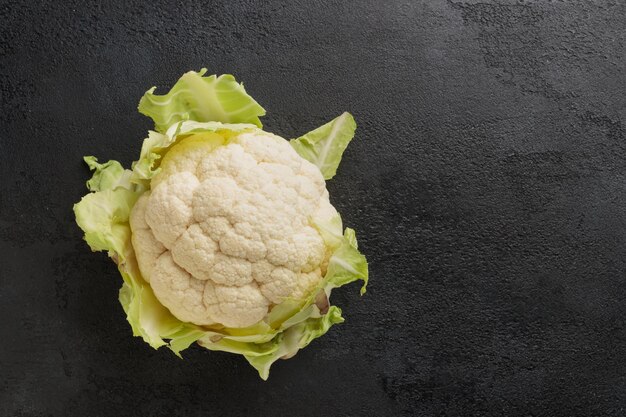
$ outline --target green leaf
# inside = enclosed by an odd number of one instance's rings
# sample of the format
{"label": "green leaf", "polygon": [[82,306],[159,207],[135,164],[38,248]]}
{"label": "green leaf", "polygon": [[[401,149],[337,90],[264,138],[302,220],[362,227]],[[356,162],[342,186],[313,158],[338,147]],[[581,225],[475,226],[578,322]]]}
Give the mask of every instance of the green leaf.
{"label": "green leaf", "polygon": [[120,301],[135,336],[140,336],[153,347],[157,348],[166,344],[163,338],[176,333],[185,324],[173,316],[156,298],[150,287],[143,279],[137,265],[131,242],[131,231],[128,221],[131,210],[143,190],[130,183],[130,171],[124,170],[117,161],[110,161],[104,164],[98,164],[95,157],[86,157],[85,161],[95,172],[93,178],[88,183],[89,189],[93,191],[82,198],[80,202],[73,206],[77,223],[85,233],[85,239],[93,251],[106,251],[115,261],[124,280],[119,296]]}
{"label": "green leaf", "polygon": [[[94,251],[106,250],[115,261],[123,278],[124,282],[119,294],[119,299],[135,335],[143,338],[145,342],[156,348],[166,344],[163,338],[170,338],[183,327],[184,323],[173,316],[156,298],[151,288],[143,279],[137,265],[131,242],[131,233],[128,221],[129,214],[139,194],[123,188],[100,191],[88,194],[78,203],[74,207],[77,223],[85,233],[85,239]],[[182,345],[179,340],[177,346]]]}
{"label": "green leaf", "polygon": [[131,189],[132,187],[130,182],[131,172],[130,170],[125,170],[118,161],[111,160],[103,164],[99,164],[96,157],[92,156],[86,156],[82,159],[86,162],[90,169],[95,171],[91,179],[86,182],[87,188],[91,191],[99,191],[113,189],[120,187]]}
{"label": "green leaf", "polygon": [[256,125],[249,123],[233,123],[211,122],[200,122],[192,120],[188,120],[180,123],[175,126],[171,126],[166,132],[168,136],[173,138],[180,137],[195,133],[210,132],[217,132],[228,137],[247,131],[258,129]]}
{"label": "green leaf", "polygon": [[119,269],[124,279],[124,284],[120,290],[119,299],[122,306],[127,316],[127,319],[133,331],[133,335],[142,337],[145,342],[155,349],[167,344],[164,338],[169,335],[175,334],[183,327],[184,323],[174,317],[157,299],[149,285],[143,280],[137,268],[133,268],[129,269],[125,264],[119,264]]}
{"label": "green leaf", "polygon": [[173,143],[175,138],[170,136],[153,131],[149,131],[148,137],[143,142],[140,154],[140,158],[132,164],[132,181],[136,183],[142,183],[149,184],[144,180],[150,180],[151,178],[156,172],[154,168],[157,160],[161,158],[160,152],[168,148]]}
{"label": "green leaf", "polygon": [[361,295],[365,294],[368,281],[368,264],[364,255],[359,252],[354,229],[346,228],[343,241],[339,247],[332,255],[329,261],[327,272],[325,277],[327,294],[334,288],[336,288],[361,279],[363,283],[361,290]]}
{"label": "green leaf", "polygon": [[151,118],[155,124],[155,129],[162,134],[172,125],[180,121],[191,120],[202,122],[216,121],[226,123],[250,123],[262,127],[259,117],[265,115],[265,110],[251,97],[247,94],[242,84],[238,83],[232,75],[210,76],[203,76],[207,69],[203,69],[199,72],[191,71],[184,74],[166,95],[154,95],[155,86],[146,92],[140,101],[138,108],[139,112]]}
{"label": "green leaf", "polygon": [[197,326],[186,323],[185,322],[181,329],[171,335],[171,339],[169,343],[169,347],[178,357],[182,358],[180,352],[188,348],[192,344],[198,340],[202,337],[206,335],[207,332]]}
{"label": "green leaf", "polygon": [[301,349],[305,347],[315,339],[325,334],[333,325],[344,321],[341,315],[341,310],[335,306],[331,306],[328,312],[324,315],[320,317],[311,318],[287,328],[285,331],[277,336],[273,346],[266,353],[259,355],[251,355],[244,352],[236,352],[243,354],[248,362],[256,369],[263,380],[268,380],[271,365],[279,359],[287,359],[292,357]]}
{"label": "green leaf", "polygon": [[324,219],[312,217],[310,221],[314,228],[315,227],[327,246],[331,248],[337,248],[342,242],[344,238],[342,231],[343,227],[342,224],[342,220],[339,214],[338,214],[328,219]]}
{"label": "green leaf", "polygon": [[312,218],[311,221],[313,225],[318,231],[324,240],[325,244],[329,247],[336,248],[330,258],[324,282],[324,286],[328,293],[334,288],[339,287],[357,280],[363,280],[364,284],[361,290],[361,294],[365,293],[368,280],[368,265],[365,256],[359,252],[358,245],[354,229],[346,228],[342,236],[341,232],[342,224],[339,214],[330,219],[324,220]]}
{"label": "green leaf", "polygon": [[345,112],[338,117],[318,128],[296,139],[290,141],[291,145],[298,153],[302,157],[318,167],[326,180],[331,179],[335,175],[341,160],[342,155],[355,133],[356,125],[353,116],[349,113]]}
{"label": "green leaf", "polygon": [[125,254],[130,247],[130,229],[128,225],[129,214],[138,197],[137,193],[124,188],[115,188],[88,194],[82,198],[80,202],[73,206],[77,224],[85,233],[85,239],[93,251],[109,250],[121,255]]}

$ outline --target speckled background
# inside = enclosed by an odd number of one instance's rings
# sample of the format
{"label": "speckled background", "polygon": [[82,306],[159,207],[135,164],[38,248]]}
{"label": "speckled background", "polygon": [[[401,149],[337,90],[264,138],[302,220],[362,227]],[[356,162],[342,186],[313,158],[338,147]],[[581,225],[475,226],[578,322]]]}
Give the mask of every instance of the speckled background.
{"label": "speckled background", "polygon": [[[177,1],[0,1],[0,416],[418,416],[622,416],[626,411],[626,141],[623,124],[626,117],[626,3],[622,1],[277,1],[211,2]],[[289,138],[307,131],[346,110],[352,111],[360,125],[337,176],[329,185],[332,200],[358,234],[371,263],[371,286],[361,299],[356,285],[336,291],[333,301],[343,308],[347,320],[291,360],[276,364],[268,382],[262,382],[241,357],[191,348],[182,362],[166,350],[154,351],[132,335],[116,297],[121,278],[104,254],[91,254],[73,221],[72,204],[82,196],[88,172],[81,159],[86,153],[131,163],[151,122],[136,112],[139,97],[154,84],[163,92],[184,72],[204,66],[217,73],[233,73],[268,111],[265,128]]]}

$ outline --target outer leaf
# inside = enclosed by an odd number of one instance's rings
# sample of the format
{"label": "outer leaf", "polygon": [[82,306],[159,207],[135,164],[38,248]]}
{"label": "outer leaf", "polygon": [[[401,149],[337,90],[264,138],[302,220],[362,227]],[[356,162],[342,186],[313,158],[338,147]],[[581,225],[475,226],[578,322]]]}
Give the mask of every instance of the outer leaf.
{"label": "outer leaf", "polygon": [[131,188],[130,178],[131,174],[131,170],[125,170],[118,161],[111,160],[103,164],[99,164],[96,157],[92,156],[86,156],[84,159],[90,169],[95,171],[91,179],[86,182],[87,188],[91,191],[99,191],[103,190],[114,189],[118,187]]}
{"label": "outer leaf", "polygon": [[180,330],[171,335],[171,339],[169,345],[170,348],[177,356],[183,358],[180,354],[181,351],[186,349],[192,344],[202,337],[206,335],[206,331],[196,326],[191,324],[185,323]]}
{"label": "outer leaf", "polygon": [[265,110],[251,97],[247,94],[242,84],[237,83],[232,75],[211,76],[203,77],[207,69],[203,69],[199,72],[190,71],[183,75],[166,95],[154,95],[155,86],[146,92],[140,101],[138,108],[139,112],[150,117],[154,121],[156,131],[164,133],[171,125],[183,120],[194,120],[200,122],[216,121],[226,123],[250,123],[262,127],[259,117],[265,115]]}
{"label": "outer leaf", "polygon": [[365,256],[358,251],[357,243],[354,229],[346,228],[343,242],[330,258],[326,276],[326,289],[328,294],[332,288],[336,288],[360,279],[364,282],[361,291],[361,295],[365,293],[368,280],[368,265]]}
{"label": "outer leaf", "polygon": [[85,239],[94,251],[106,250],[117,264],[124,281],[119,298],[135,335],[140,336],[154,348],[165,345],[163,338],[176,333],[185,324],[173,316],[166,308],[159,303],[148,284],[144,281],[138,268],[130,239],[131,233],[128,221],[131,210],[142,190],[129,183],[130,171],[122,169],[118,162],[110,161],[104,164],[98,164],[96,158],[89,157],[85,159],[89,166],[96,170],[93,177],[88,183],[91,190],[100,190],[86,195],[74,207],[77,223],[85,233]]}
{"label": "outer leaf", "polygon": [[336,248],[340,246],[344,238],[342,230],[343,230],[342,220],[339,214],[329,219],[311,218],[310,221],[320,234],[326,245],[332,248]]}
{"label": "outer leaf", "polygon": [[174,139],[173,137],[153,131],[149,131],[148,138],[144,139],[142,146],[139,160],[135,161],[132,165],[132,181],[136,183],[142,183],[151,178],[155,173],[155,165],[158,159],[161,158],[160,152],[166,149],[173,143]]}
{"label": "outer leaf", "polygon": [[326,180],[331,179],[335,174],[341,160],[342,155],[355,133],[356,125],[353,117],[350,113],[344,112],[343,114],[320,127],[296,139],[291,140],[290,143],[300,156],[318,166],[323,175]]}
{"label": "outer leaf", "polygon": [[82,198],[80,202],[74,205],[74,210],[77,223],[85,233],[84,237],[93,251],[107,250],[120,254],[126,253],[130,244],[130,229],[128,225],[128,218],[131,210],[138,197],[137,193],[124,188],[118,188],[114,190],[106,190],[88,194]]}
{"label": "outer leaf", "polygon": [[301,349],[307,346],[310,342],[326,333],[333,325],[344,321],[341,315],[341,310],[335,306],[331,306],[328,312],[324,316],[312,318],[292,326],[277,336],[275,343],[275,349],[261,355],[250,355],[243,352],[237,353],[243,353],[249,363],[258,371],[260,376],[263,380],[267,380],[270,368],[273,363],[279,359],[287,359],[293,356]]}
{"label": "outer leaf", "polygon": [[355,231],[350,228],[346,228],[342,236],[341,232],[342,224],[340,216],[339,215],[327,220],[311,219],[314,227],[316,228],[324,240],[327,246],[335,249],[329,261],[326,275],[323,284],[324,288],[329,295],[333,288],[339,287],[357,280],[363,280],[363,285],[361,290],[361,294],[365,293],[368,280],[368,265],[365,256],[359,252]]}
{"label": "outer leaf", "polygon": [[127,272],[122,264],[119,268],[125,282],[120,290],[119,300],[127,316],[127,319],[133,331],[133,335],[142,337],[144,341],[155,349],[167,344],[163,338],[171,334],[175,334],[184,324],[170,314],[170,312],[157,300],[151,288],[136,274]]}

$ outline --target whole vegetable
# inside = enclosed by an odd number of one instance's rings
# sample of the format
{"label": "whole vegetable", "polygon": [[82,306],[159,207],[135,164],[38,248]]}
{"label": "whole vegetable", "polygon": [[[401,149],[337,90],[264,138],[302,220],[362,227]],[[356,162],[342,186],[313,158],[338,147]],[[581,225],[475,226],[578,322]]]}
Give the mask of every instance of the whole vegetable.
{"label": "whole vegetable", "polygon": [[124,281],[119,297],[134,333],[155,348],[166,345],[177,355],[195,341],[206,348],[242,354],[265,380],[272,363],[280,358],[288,358],[342,320],[340,309],[328,303],[331,289],[359,279],[367,283],[368,274],[366,258],[358,251],[354,230],[343,230],[340,216],[330,203],[324,180],[333,177],[344,150],[353,136],[356,125],[348,113],[291,142],[262,130],[259,117],[266,113],[230,75],[203,77],[205,71],[185,73],[167,95],[156,96],[151,88],[140,101],[139,111],[153,118],[155,128],[144,141],[139,159],[127,171],[115,160],[100,165],[93,156],[84,159],[95,172],[86,185],[92,191],[74,206],[77,223],[85,233],[85,239],[94,251],[106,249],[117,264]]}

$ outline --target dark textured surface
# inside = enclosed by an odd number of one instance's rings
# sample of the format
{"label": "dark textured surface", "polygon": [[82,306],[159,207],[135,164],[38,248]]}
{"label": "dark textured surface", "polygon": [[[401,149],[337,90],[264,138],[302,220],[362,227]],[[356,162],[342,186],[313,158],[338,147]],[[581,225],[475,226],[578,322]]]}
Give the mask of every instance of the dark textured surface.
{"label": "dark textured surface", "polygon": [[[0,416],[401,416],[405,415],[618,416],[626,414],[626,141],[623,124],[626,117],[626,7],[624,1],[410,1],[182,2],[1,2],[0,11]],[[91,254],[74,223],[71,205],[81,197],[88,174],[80,158],[86,153],[131,163],[151,123],[135,111],[138,99],[150,85],[167,88],[185,71],[206,66],[210,72],[233,73],[268,111],[266,129],[288,137],[305,132],[345,110],[353,112],[359,124],[357,139],[350,145],[338,175],[329,185],[332,200],[358,234],[372,265],[369,293],[359,299],[357,285],[335,292],[334,302],[343,307],[347,321],[289,361],[277,363],[268,382],[262,382],[241,357],[192,348],[182,362],[166,350],[154,351],[132,335],[116,296],[121,279],[104,254]]]}

